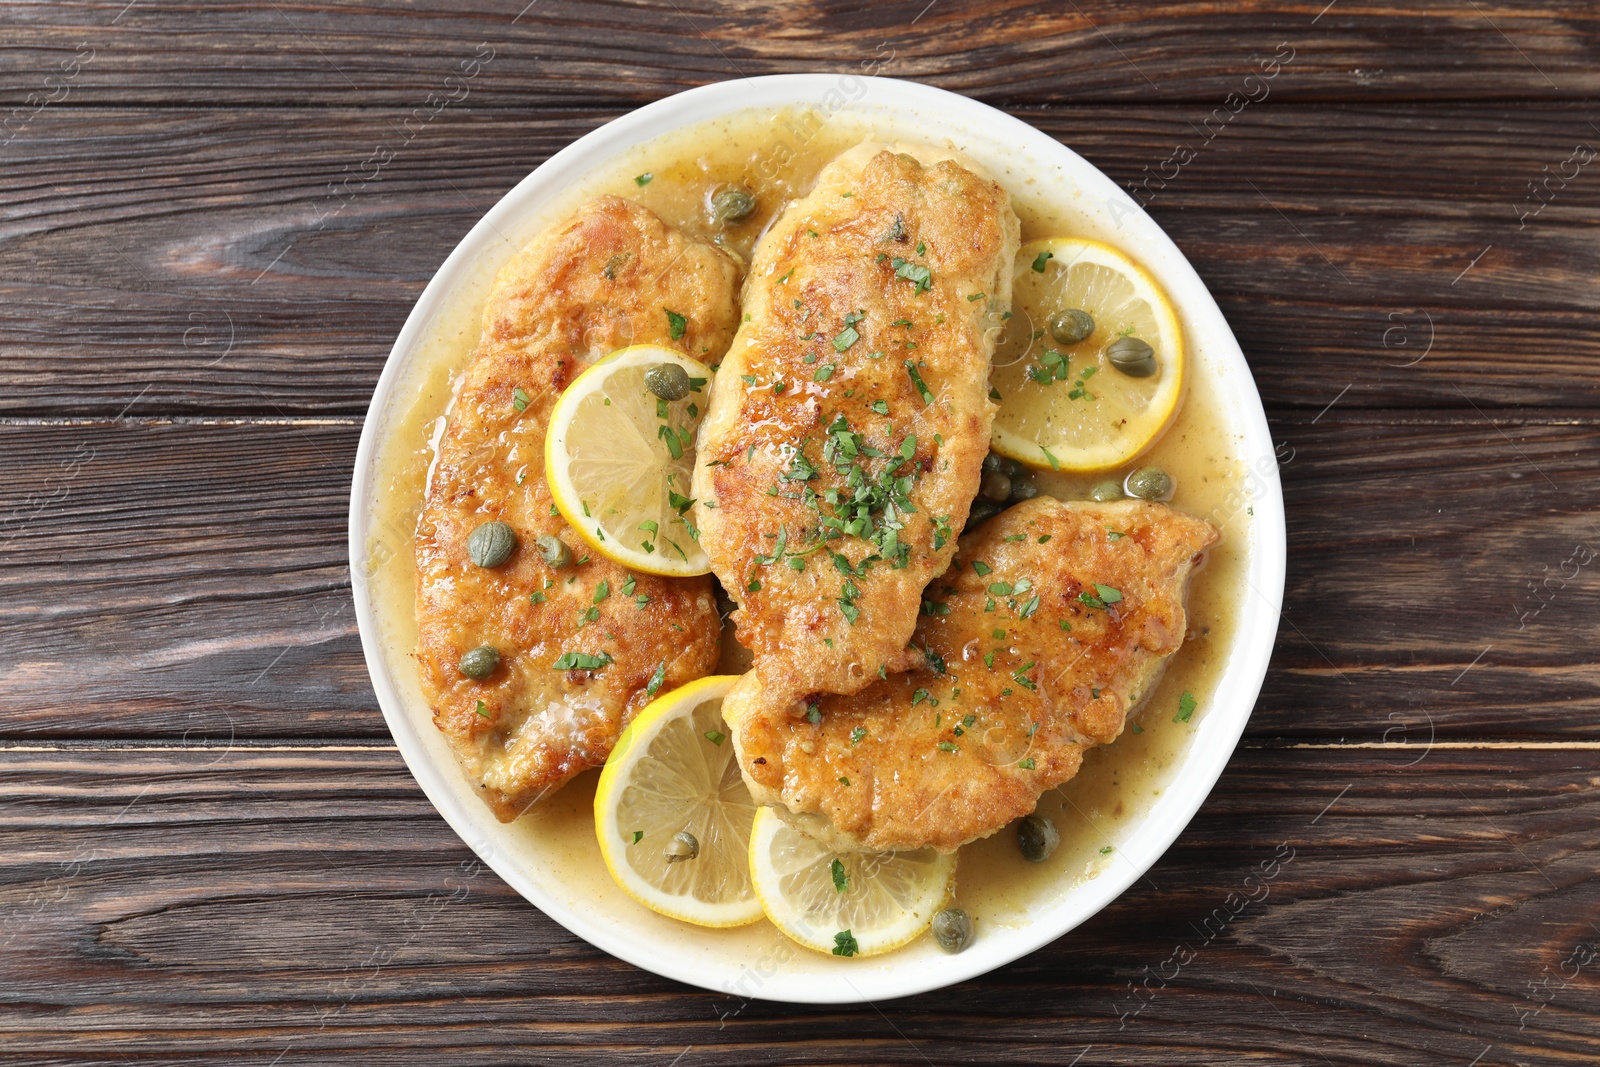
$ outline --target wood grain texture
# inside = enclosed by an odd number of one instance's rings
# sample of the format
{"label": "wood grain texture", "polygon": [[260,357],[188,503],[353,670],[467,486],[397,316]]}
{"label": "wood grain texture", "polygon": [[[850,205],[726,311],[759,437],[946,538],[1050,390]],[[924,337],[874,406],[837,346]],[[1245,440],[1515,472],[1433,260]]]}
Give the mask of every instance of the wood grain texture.
{"label": "wood grain texture", "polygon": [[[610,112],[449,112],[407,143],[398,112],[275,110],[212,112],[66,111],[45,116],[8,147],[8,182],[0,197],[0,414],[113,415],[135,400],[134,414],[362,414],[383,360],[423,285],[482,212],[547,156],[612,116]],[[1092,107],[1022,112],[1022,117],[1083,153],[1150,209],[1199,270],[1234,327],[1268,405],[1320,408],[1348,386],[1342,405],[1372,407],[1600,404],[1600,301],[1591,282],[1600,267],[1591,221],[1600,213],[1600,182],[1578,178],[1536,200],[1527,183],[1556,172],[1580,142],[1600,143],[1583,110],[1467,106],[1278,108],[1270,97],[1210,139],[1205,108]],[[380,142],[396,154],[369,182],[362,164]],[[1170,181],[1160,178],[1181,146],[1196,154]]]}
{"label": "wood grain texture", "polygon": [[1593,1012],[1600,898],[1593,749],[1436,749],[1410,768],[1390,754],[1320,747],[1239,751],[1205,808],[1162,860],[1112,906],[1058,942],[977,982],[873,1007],[787,1007],[691,989],[621,964],[562,930],[479,865],[431,809],[392,750],[127,750],[85,746],[64,751],[0,750],[0,786],[10,799],[0,820],[0,988],[0,1063],[298,1063],[507,1063],[666,1063],[690,1047],[683,1064],[1165,1064],[1397,1064],[1471,1062],[1563,1065],[1592,1059],[1600,1034]]}
{"label": "wood grain texture", "polygon": [[1517,0],[1486,6],[1466,0],[1438,0],[1418,6],[1256,0],[1239,4],[1133,0],[1065,5],[1043,0],[995,0],[977,5],[906,0],[874,5],[842,2],[763,4],[745,0],[696,0],[662,5],[574,0],[404,4],[388,2],[330,9],[300,4],[86,2],[65,10],[11,0],[0,6],[8,41],[0,71],[0,99],[19,102],[54,91],[43,79],[83,46],[95,51],[69,83],[70,100],[94,102],[423,106],[429,95],[458,91],[447,79],[471,56],[493,57],[462,86],[476,101],[553,106],[601,102],[633,105],[697,85],[733,77],[795,72],[874,73],[926,81],[973,96],[1008,103],[1114,100],[1169,101],[1220,99],[1283,41],[1296,51],[1294,95],[1326,99],[1593,97],[1600,89],[1593,12]]}
{"label": "wood grain texture", "polygon": [[[1600,509],[1599,180],[1572,159],[1600,144],[1600,14],[1581,5],[1435,0],[1423,4],[1042,0],[755,3],[750,0],[283,3],[87,0],[64,6],[0,0],[0,713],[0,1064],[513,1064],[1278,1065],[1564,1065],[1600,1061]],[[1147,877],[1069,936],[982,979],[909,1000],[856,1008],[803,1008],[696,991],[630,967],[569,935],[481,867],[432,809],[391,747],[355,639],[343,532],[354,446],[380,365],[420,290],[469,226],[540,161],[617,114],[674,91],[740,75],[822,70],[924,80],[1002,106],[1082,153],[1149,210],[1196,266],[1238,334],[1266,403],[1288,510],[1289,575],[1273,663],[1243,744],[1199,815]],[[366,162],[379,145],[395,155],[375,176]]]}
{"label": "wood grain texture", "polygon": [[[355,633],[345,553],[347,490],[359,426],[352,423],[129,420],[0,425],[0,453],[15,458],[15,473],[0,497],[0,696],[6,737],[247,737],[384,736]],[[1251,736],[1420,741],[1428,737],[1600,737],[1600,672],[1591,653],[1600,643],[1600,524],[1591,491],[1600,472],[1600,423],[1592,414],[1492,420],[1475,412],[1402,417],[1334,407],[1325,415],[1277,419],[1291,551],[1284,614],[1269,680],[1250,725]]]}

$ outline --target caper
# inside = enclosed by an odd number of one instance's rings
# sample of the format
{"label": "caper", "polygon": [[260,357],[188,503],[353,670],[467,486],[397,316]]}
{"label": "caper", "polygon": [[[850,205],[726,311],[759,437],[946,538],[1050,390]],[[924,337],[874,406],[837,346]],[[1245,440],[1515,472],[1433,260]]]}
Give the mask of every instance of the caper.
{"label": "caper", "polygon": [[744,188],[730,187],[719,192],[711,199],[714,218],[720,222],[741,222],[753,214],[756,208],[756,198]]}
{"label": "caper", "polygon": [[1014,480],[1024,477],[1028,472],[1029,468],[1024,464],[1017,460],[1006,458],[1002,469],[1008,476]]}
{"label": "caper", "polygon": [[1001,509],[998,505],[983,498],[976,499],[970,509],[966,527],[968,529],[974,528],[998,514]]}
{"label": "caper", "polygon": [[514,530],[509,524],[499,521],[488,521],[477,526],[469,536],[467,547],[469,557],[475,565],[485,568],[498,567],[508,559],[518,543]]}
{"label": "caper", "polygon": [[983,471],[1007,473],[1009,461],[997,453],[991,451],[986,454],[982,466]]}
{"label": "caper", "polygon": [[659,363],[650,368],[645,375],[645,383],[650,392],[661,399],[669,401],[680,400],[690,393],[692,385],[688,372],[682,367],[674,363]]}
{"label": "caper", "polygon": [[572,561],[572,554],[567,545],[560,539],[552,535],[544,535],[536,539],[540,555],[549,566],[557,569],[570,565]]}
{"label": "caper", "polygon": [[1174,490],[1173,480],[1163,469],[1156,467],[1144,467],[1135,470],[1128,475],[1124,484],[1124,489],[1128,495],[1149,501],[1164,501],[1170,499]]}
{"label": "caper", "polygon": [[697,839],[687,831],[679,831],[670,840],[664,848],[664,857],[669,864],[697,858],[699,846]]}
{"label": "caper", "polygon": [[1068,345],[1080,343],[1086,339],[1094,332],[1095,324],[1093,317],[1082,309],[1065,309],[1058,312],[1048,320],[1048,327],[1051,338],[1059,343]]}
{"label": "caper", "polygon": [[1004,503],[1011,495],[1013,486],[1011,478],[1007,474],[997,471],[984,471],[981,477],[979,493],[983,498],[998,503]]}
{"label": "caper", "polygon": [[1121,483],[1115,480],[1105,480],[1095,484],[1088,492],[1089,499],[1096,502],[1110,502],[1123,499],[1125,495]]}
{"label": "caper", "polygon": [[1147,342],[1132,336],[1123,336],[1112,343],[1104,350],[1109,362],[1122,373],[1131,377],[1140,378],[1152,376],[1157,372],[1157,363],[1153,349]]}
{"label": "caper", "polygon": [[1022,820],[1017,833],[1020,850],[1026,860],[1036,863],[1044,862],[1053,852],[1060,843],[1059,833],[1049,819],[1035,812]]}
{"label": "caper", "polygon": [[1030,480],[1018,478],[1013,478],[1009,500],[1013,502],[1019,502],[1031,499],[1039,495],[1039,488]]}
{"label": "caper", "polygon": [[468,651],[461,658],[457,667],[463,675],[478,680],[486,679],[494,672],[499,663],[500,655],[494,647],[487,645],[482,645]]}
{"label": "caper", "polygon": [[969,915],[961,908],[947,908],[937,913],[932,920],[932,932],[938,944],[945,952],[953,954],[963,951],[970,943],[973,936],[973,922]]}

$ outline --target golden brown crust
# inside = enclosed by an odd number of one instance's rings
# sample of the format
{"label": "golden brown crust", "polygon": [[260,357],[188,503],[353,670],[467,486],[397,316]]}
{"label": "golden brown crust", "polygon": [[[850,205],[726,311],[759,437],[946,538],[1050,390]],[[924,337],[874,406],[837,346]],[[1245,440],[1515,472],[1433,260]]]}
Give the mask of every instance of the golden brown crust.
{"label": "golden brown crust", "polygon": [[[711,361],[726,348],[736,326],[736,267],[726,255],[704,242],[691,241],[636,204],[613,196],[586,203],[573,217],[539,237],[499,272],[484,313],[482,338],[450,412],[416,532],[418,660],[421,683],[439,725],[500,820],[509,821],[579,772],[604,761],[622,728],[647,700],[647,683],[663,663],[662,692],[712,672],[718,657],[720,625],[710,578],[674,579],[635,574],[594,554],[554,511],[544,475],[543,443],[551,407],[567,385],[597,357],[630,343],[656,343]],[[466,539],[479,523],[493,519],[508,522],[520,543],[508,562],[490,571],[476,566],[467,558]],[[501,664],[486,681],[469,680],[456,667],[463,653],[483,643],[498,648]],[[554,571],[537,554],[536,539],[547,534],[563,538],[581,564]],[[598,670],[557,671],[551,665],[565,651],[611,656],[613,662]],[[682,338],[672,340],[665,308],[689,320]]]}
{"label": "golden brown crust", "polygon": [[[890,849],[930,846],[949,851],[1033,810],[1041,793],[1075,776],[1086,748],[1113,741],[1184,639],[1186,588],[1198,555],[1218,537],[1212,525],[1163,505],[1129,501],[1112,504],[1066,503],[1043,497],[1011,508],[963,538],[957,561],[926,593],[935,613],[922,615],[912,642],[929,653],[927,666],[878,681],[854,696],[789,697],[751,673],[723,702],[746,778],[759,799],[817,819],[835,840],[857,848]],[[812,704],[820,715],[814,724],[806,713]]]}
{"label": "golden brown crust", "polygon": [[[757,671],[771,684],[799,690],[854,692],[872,680],[879,665],[901,667],[924,585],[947,567],[980,477],[994,408],[986,393],[993,332],[985,328],[1007,307],[1019,226],[1002,187],[932,150],[891,151],[869,143],[851,150],[825,168],[810,196],[790,206],[758,246],[745,296],[745,322],[726,358],[701,433],[695,483],[702,542],[725,589],[740,601],[736,635],[754,652]],[[872,525],[823,540],[830,519],[850,518],[851,468],[871,482],[892,466],[897,500],[868,507]],[[854,458],[839,441],[841,428],[859,450]],[[883,541],[884,522],[901,524],[891,542]],[[830,489],[847,494],[843,503],[826,499]]]}

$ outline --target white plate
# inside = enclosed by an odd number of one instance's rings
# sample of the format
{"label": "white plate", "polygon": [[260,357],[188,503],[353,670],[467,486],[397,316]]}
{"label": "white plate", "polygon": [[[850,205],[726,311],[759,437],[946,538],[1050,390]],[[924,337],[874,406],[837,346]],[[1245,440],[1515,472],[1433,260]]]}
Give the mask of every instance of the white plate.
{"label": "white plate", "polygon": [[939,988],[988,972],[1062,936],[1113,900],[1157,860],[1198,810],[1232,754],[1259,692],[1277,632],[1285,565],[1284,521],[1274,450],[1253,379],[1229,327],[1195,271],[1162,230],[1100,171],[1050,137],[991,107],[941,90],[899,80],[816,74],[775,76],[718,83],[661,100],[605,125],[558,153],[510,191],[466,236],[427,286],[398,337],[379,380],[357,452],[351,505],[350,550],[352,576],[370,573],[366,549],[376,521],[376,464],[400,402],[400,384],[417,363],[427,328],[457,290],[507,254],[505,234],[523,234],[598,166],[667,131],[748,109],[799,106],[866,114],[879,128],[912,140],[952,142],[1018,194],[1070,206],[1078,233],[1110,239],[1146,265],[1173,298],[1192,344],[1195,374],[1220,383],[1223,429],[1239,438],[1254,519],[1249,528],[1246,573],[1254,592],[1244,597],[1234,640],[1212,701],[1162,796],[1117,845],[1123,861],[1082,882],[1017,927],[991,927],[962,955],[945,956],[927,939],[886,957],[840,961],[791,946],[766,924],[734,931],[704,931],[661,918],[632,904],[606,878],[578,880],[571,873],[590,859],[543,839],[524,824],[500,825],[467,784],[404,667],[386,654],[367,582],[352,583],[363,648],[379,703],[405,761],[438,811],[483,860],[521,895],[569,930],[605,951],[660,975],[739,996],[807,1003],[875,1001]]}

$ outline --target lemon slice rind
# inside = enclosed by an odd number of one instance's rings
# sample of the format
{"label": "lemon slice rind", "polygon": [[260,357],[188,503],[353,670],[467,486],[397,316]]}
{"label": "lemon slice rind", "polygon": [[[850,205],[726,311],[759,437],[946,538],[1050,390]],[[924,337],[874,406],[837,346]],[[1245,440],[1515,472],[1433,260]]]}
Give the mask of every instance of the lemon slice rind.
{"label": "lemon slice rind", "polygon": [[[742,780],[728,730],[720,715],[720,700],[738,676],[710,676],[658,697],[623,731],[601,773],[594,800],[595,829],[603,862],[617,884],[637,901],[655,912],[698,926],[721,928],[745,925],[760,920],[764,911],[749,882],[748,841],[756,806]],[[695,835],[700,851],[694,859],[668,864],[663,850],[680,829]]]}
{"label": "lemon slice rind", "polygon": [[[593,552],[642,573],[683,577],[709,573],[709,559],[696,540],[687,504],[694,461],[693,439],[698,422],[708,405],[712,372],[703,364],[667,347],[639,344],[615,351],[583,372],[566,389],[553,407],[545,440],[545,473],[555,506]],[[658,399],[643,386],[644,374],[652,365],[673,362],[704,384],[684,398],[667,404],[668,419],[658,417]],[[660,434],[663,424],[672,432],[682,431],[676,459]]]}
{"label": "lemon slice rind", "polygon": [[[1023,245],[1016,262],[1012,316],[995,358],[991,380],[1002,396],[991,434],[991,447],[998,453],[1038,469],[1092,473],[1123,465],[1153,447],[1177,416],[1187,376],[1187,351],[1178,316],[1165,292],[1147,271],[1114,247],[1098,241],[1074,238],[1048,238]],[[1059,346],[1048,334],[1047,318],[1059,308],[1036,306],[1040,293],[1065,287],[1102,306],[1084,307],[1096,318],[1096,332],[1078,346]],[[1129,326],[1156,350],[1160,371],[1152,379],[1128,379],[1111,367],[1103,349]],[[1041,385],[1024,372],[1050,350],[1066,349],[1070,369],[1066,378]],[[1082,380],[1082,370],[1094,366],[1091,377]],[[1084,284],[1070,285],[1073,276]]]}
{"label": "lemon slice rind", "polygon": [[[945,904],[955,867],[955,856],[926,849],[909,852],[836,852],[793,827],[773,808],[761,808],[756,815],[750,841],[750,867],[755,893],[766,916],[786,936],[808,949],[837,956],[838,935],[849,930],[859,957],[880,955],[907,945],[927,930],[935,913]],[[845,888],[840,890],[831,869],[834,859],[840,861]]]}

